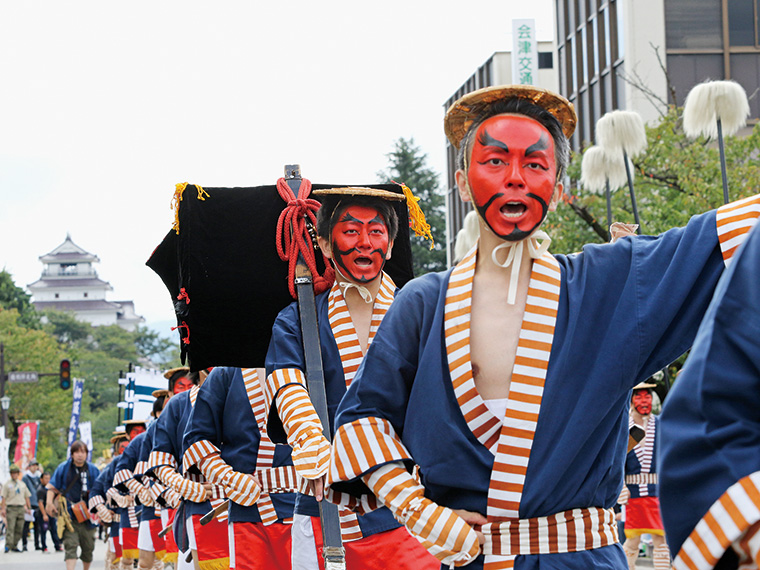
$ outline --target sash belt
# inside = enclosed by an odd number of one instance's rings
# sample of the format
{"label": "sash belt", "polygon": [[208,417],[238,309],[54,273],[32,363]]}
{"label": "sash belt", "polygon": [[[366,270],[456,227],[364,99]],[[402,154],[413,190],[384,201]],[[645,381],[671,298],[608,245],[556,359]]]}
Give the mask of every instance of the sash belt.
{"label": "sash belt", "polygon": [[475,528],[485,535],[485,543],[482,548],[483,554],[490,555],[508,556],[576,552],[607,546],[618,542],[617,526],[613,510],[593,507],[565,511],[548,516],[525,519],[515,519],[485,524]]}

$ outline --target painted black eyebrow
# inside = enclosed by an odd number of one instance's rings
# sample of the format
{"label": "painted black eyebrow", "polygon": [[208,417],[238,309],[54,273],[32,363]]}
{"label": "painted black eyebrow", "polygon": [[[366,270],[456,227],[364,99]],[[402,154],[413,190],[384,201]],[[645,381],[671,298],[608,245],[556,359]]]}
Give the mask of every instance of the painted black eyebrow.
{"label": "painted black eyebrow", "polygon": [[[346,212],[345,211],[339,221],[342,222],[350,222],[365,223]],[[384,220],[380,214],[378,213],[373,219],[369,220],[368,224],[377,223],[385,224]]]}
{"label": "painted black eyebrow", "polygon": [[527,156],[534,152],[545,150],[549,148],[549,139],[547,133],[542,133],[538,141],[527,148],[525,152],[525,156]]}
{"label": "painted black eyebrow", "polygon": [[494,138],[488,133],[486,129],[483,129],[483,132],[479,135],[478,142],[483,146],[491,146],[499,148],[506,152],[510,151],[505,143]]}

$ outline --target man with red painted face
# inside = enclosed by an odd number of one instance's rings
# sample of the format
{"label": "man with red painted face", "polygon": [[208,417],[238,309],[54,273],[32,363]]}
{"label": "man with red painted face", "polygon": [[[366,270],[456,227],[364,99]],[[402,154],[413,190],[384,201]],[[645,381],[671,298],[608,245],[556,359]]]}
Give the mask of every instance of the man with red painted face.
{"label": "man with red painted face", "polygon": [[479,241],[453,270],[412,280],[398,293],[338,410],[328,482],[330,491],[354,493],[362,501],[370,490],[447,567],[545,569],[627,568],[612,509],[621,491],[630,391],[634,386],[683,353],[691,343],[722,270],[759,215],[757,196],[693,218],[686,227],[673,229],[658,237],[626,236],[612,244],[588,245],[581,254],[549,255],[549,239],[541,223],[558,204],[576,116],[571,104],[559,95],[532,86],[500,86],[468,93],[448,110],[444,124],[449,141],[459,151],[456,178],[462,200],[472,203],[479,216]]}
{"label": "man with red painted face", "polygon": [[653,383],[642,382],[635,386],[632,392],[629,427],[636,425],[645,430],[645,436],[632,450],[627,453],[625,465],[625,484],[627,492],[625,531],[626,539],[624,547],[630,570],[634,570],[639,551],[641,534],[652,534],[654,566],[656,570],[667,570],[670,566],[670,554],[665,539],[664,527],[660,516],[657,465],[657,454],[659,434],[659,417],[652,415],[653,388],[657,386]]}
{"label": "man with red painted face", "polygon": [[[396,286],[382,268],[391,255],[398,228],[398,217],[390,201],[404,199],[403,194],[368,188],[340,188],[314,191],[321,199],[322,205],[317,214],[317,231],[319,246],[332,263],[336,278],[331,289],[317,296],[316,301],[328,410],[331,424],[338,405],[360,366],[362,359],[393,299]],[[268,409],[268,431],[273,441],[291,444],[292,457],[297,473],[309,482],[309,493],[297,495],[292,530],[292,569],[297,570],[315,570],[323,568],[321,530],[317,501],[323,500],[323,486],[330,455],[330,444],[322,434],[322,425],[310,401],[306,387],[304,359],[297,304],[293,303],[279,314],[274,325],[266,362],[265,401]],[[341,530],[348,568],[360,568],[364,570],[438,568],[437,562],[384,508],[360,516],[346,509],[341,509]]]}

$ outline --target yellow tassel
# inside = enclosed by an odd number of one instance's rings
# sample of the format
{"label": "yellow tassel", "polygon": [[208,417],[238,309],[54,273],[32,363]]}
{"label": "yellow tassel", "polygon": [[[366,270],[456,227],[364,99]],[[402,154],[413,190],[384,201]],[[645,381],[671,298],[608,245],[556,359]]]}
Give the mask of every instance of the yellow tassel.
{"label": "yellow tassel", "polygon": [[162,558],[162,562],[176,564],[178,560],[178,553],[176,552],[168,552],[170,553],[166,553],[164,557]]}
{"label": "yellow tassel", "polygon": [[[177,234],[179,234],[179,212],[180,204],[183,199],[184,192],[189,183],[186,182],[182,183],[176,183],[175,190],[170,206],[174,210],[175,220],[172,229],[174,229]],[[211,196],[200,186],[196,184],[197,194],[197,200],[205,201],[205,198]]]}
{"label": "yellow tassel", "polygon": [[431,241],[430,249],[434,249],[434,242],[430,226],[426,221],[424,213],[418,203],[420,198],[415,196],[410,188],[403,183],[393,182],[400,185],[405,196],[409,213],[410,224],[410,228],[414,231],[417,236],[423,237]]}

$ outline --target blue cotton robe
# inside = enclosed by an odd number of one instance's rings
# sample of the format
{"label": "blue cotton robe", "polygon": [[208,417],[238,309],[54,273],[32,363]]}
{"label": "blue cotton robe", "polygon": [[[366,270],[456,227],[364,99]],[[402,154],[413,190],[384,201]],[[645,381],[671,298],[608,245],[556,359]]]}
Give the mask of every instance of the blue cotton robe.
{"label": "blue cotton robe", "polygon": [[[135,467],[139,459],[143,443],[147,432],[142,432],[133,438],[123,453],[114,460],[116,464],[114,471],[114,476],[124,469],[134,472]],[[142,513],[146,509],[135,502],[135,506],[124,509],[119,509],[120,517],[120,528],[138,528]],[[114,486],[124,494],[130,494],[129,490],[123,482]],[[134,526],[128,515],[128,509],[134,510],[136,518]]]}
{"label": "blue cotton robe", "polygon": [[[183,446],[185,450],[199,441],[207,440],[219,449],[221,458],[236,471],[251,474],[255,472],[261,434],[248,397],[240,368],[215,367],[201,387],[185,431]],[[295,493],[274,493],[270,496],[280,523],[286,518],[292,518],[295,501]],[[257,506],[245,507],[231,500],[230,518],[234,522],[261,523]],[[286,445],[276,445],[272,467],[292,465],[291,448]]]}
{"label": "blue cotton robe", "polygon": [[[328,316],[329,290],[315,297],[316,304],[326,396],[331,430],[334,435],[336,411],[341,400],[346,393],[346,385],[343,367]],[[297,303],[293,303],[280,312],[273,326],[272,335],[266,359],[266,372],[269,376],[276,369],[295,368],[305,372],[303,348]],[[382,508],[364,515],[357,516],[363,537],[400,527],[387,508]],[[287,443],[286,435],[275,406],[271,406],[267,427],[268,433],[274,443]],[[318,517],[319,513],[317,501],[313,497],[298,493],[295,506],[295,514]]]}
{"label": "blue cotton robe", "polygon": [[661,416],[662,438],[660,461],[661,510],[669,545],[675,559],[689,535],[712,505],[741,479],[760,471],[760,231],[755,228],[721,280],[709,309],[701,326],[688,360],[667,399]]}
{"label": "blue cotton robe", "polygon": [[[71,507],[74,503],[79,502],[82,498],[82,486],[80,477],[73,465],[73,461],[69,459],[57,467],[50,480],[49,484],[63,494],[67,501],[67,509],[72,520],[76,520]],[[86,462],[88,476],[87,481],[88,491],[90,491],[98,478],[100,471],[92,463]],[[69,488],[68,492],[64,493],[71,482],[71,478],[76,476],[77,480]],[[88,524],[94,526],[90,520]]]}
{"label": "blue cotton robe", "polygon": [[[519,508],[520,519],[550,515],[574,508],[596,507],[613,508],[622,486],[631,388],[682,354],[691,344],[724,267],[714,211],[693,218],[684,228],[676,228],[658,236],[631,236],[610,244],[586,246],[581,254],[554,256],[562,271],[559,304],[542,402]],[[336,423],[340,426],[371,416],[389,421],[419,468],[428,498],[451,508],[485,513],[495,456],[475,438],[464,419],[453,390],[444,340],[444,308],[450,272],[425,275],[408,283],[395,299],[340,407]],[[575,553],[518,556],[514,567],[523,570],[531,568],[626,568],[625,556],[619,544]],[[482,555],[467,568],[483,568]],[[349,490],[349,486],[333,483],[334,490]]]}
{"label": "blue cotton robe", "polygon": [[[655,425],[654,434],[647,433],[647,438],[654,437],[654,442],[650,467],[647,473],[657,473],[657,461],[659,445],[661,440],[660,418],[657,416],[652,416]],[[642,473],[642,465],[634,448],[626,455],[624,471],[626,475],[634,475]],[[640,485],[636,484],[629,484],[627,485],[631,498],[638,498],[644,496],[658,497],[658,484],[646,484],[646,490],[643,495]]]}

